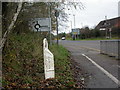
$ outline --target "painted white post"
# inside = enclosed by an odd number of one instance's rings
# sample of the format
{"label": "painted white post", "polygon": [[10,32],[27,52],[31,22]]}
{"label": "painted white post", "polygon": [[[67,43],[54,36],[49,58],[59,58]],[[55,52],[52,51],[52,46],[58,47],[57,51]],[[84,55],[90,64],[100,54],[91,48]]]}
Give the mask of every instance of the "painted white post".
{"label": "painted white post", "polygon": [[45,79],[54,78],[55,77],[54,64],[54,56],[53,55],[48,48],[48,43],[46,37],[43,41],[43,47],[44,61],[44,69],[45,75]]}

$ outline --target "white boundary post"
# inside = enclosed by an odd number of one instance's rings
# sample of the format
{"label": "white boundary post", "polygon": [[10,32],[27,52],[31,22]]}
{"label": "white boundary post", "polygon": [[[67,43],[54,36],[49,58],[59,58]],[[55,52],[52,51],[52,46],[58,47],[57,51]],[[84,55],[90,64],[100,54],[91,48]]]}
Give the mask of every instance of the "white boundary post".
{"label": "white boundary post", "polygon": [[50,51],[48,48],[48,43],[46,37],[43,41],[43,47],[44,61],[44,69],[45,75],[45,79],[54,78],[55,77],[54,64],[54,56]]}

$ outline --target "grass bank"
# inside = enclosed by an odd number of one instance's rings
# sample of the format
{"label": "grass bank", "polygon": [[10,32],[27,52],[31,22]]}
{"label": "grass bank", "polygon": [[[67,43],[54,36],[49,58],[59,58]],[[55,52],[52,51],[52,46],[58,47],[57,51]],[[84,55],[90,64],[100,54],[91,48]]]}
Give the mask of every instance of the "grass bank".
{"label": "grass bank", "polygon": [[11,34],[8,38],[2,53],[3,55],[3,59],[2,63],[3,67],[2,73],[3,71],[2,83],[4,88],[33,88],[31,89],[40,88],[72,88],[76,87],[76,85],[70,67],[69,55],[70,55],[68,51],[63,47],[62,46],[58,46],[55,44],[54,44],[50,46],[49,47],[51,51],[54,55],[55,59],[55,79],[44,80],[43,54],[42,45],[43,45],[42,43],[43,39],[39,34],[35,33],[21,34],[19,35],[12,33]]}
{"label": "grass bank", "polygon": [[[115,37],[113,38],[108,39],[106,38],[92,38],[80,39],[76,39],[76,41],[82,40],[80,41],[92,40],[109,40],[120,39],[120,38]],[[71,38],[67,38],[67,40],[74,40]]]}
{"label": "grass bank", "polygon": [[13,87],[20,88],[37,87],[39,84],[40,80],[43,80],[43,73],[44,75],[43,66],[43,62],[42,45],[42,39],[39,34],[33,33],[23,34],[17,35],[12,33],[7,39],[7,41],[3,50],[3,59],[2,63],[3,67],[3,79],[2,81],[3,87],[8,88],[15,88]]}

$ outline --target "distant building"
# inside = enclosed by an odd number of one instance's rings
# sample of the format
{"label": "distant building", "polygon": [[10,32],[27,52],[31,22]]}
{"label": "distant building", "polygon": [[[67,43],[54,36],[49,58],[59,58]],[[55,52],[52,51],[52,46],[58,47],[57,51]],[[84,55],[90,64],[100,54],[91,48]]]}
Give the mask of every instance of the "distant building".
{"label": "distant building", "polygon": [[119,38],[120,34],[120,17],[116,17],[116,18],[109,19],[101,21],[95,28],[95,29],[100,30],[103,35],[107,37],[105,38],[111,38],[113,36],[118,36]]}
{"label": "distant building", "polygon": [[114,18],[101,21],[95,28],[96,29],[100,30],[104,30],[111,29],[112,31],[112,28],[116,28],[120,27],[120,17],[116,17],[118,18]]}

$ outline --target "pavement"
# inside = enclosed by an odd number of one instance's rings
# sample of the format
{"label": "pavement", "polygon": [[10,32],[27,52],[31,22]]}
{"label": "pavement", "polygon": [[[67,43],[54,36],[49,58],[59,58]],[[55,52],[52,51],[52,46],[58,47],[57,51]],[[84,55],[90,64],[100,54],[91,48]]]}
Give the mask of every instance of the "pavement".
{"label": "pavement", "polygon": [[[120,86],[120,77],[119,79],[120,73],[120,60],[116,60],[114,57],[110,57],[106,55],[100,54],[100,42],[99,40],[91,41],[73,41],[61,40],[59,41],[61,45],[62,45],[66,48],[71,52],[72,59],[76,62],[81,69],[87,73],[87,78],[85,78],[85,84],[86,88],[119,88]],[[79,74],[77,77],[79,78]]]}

